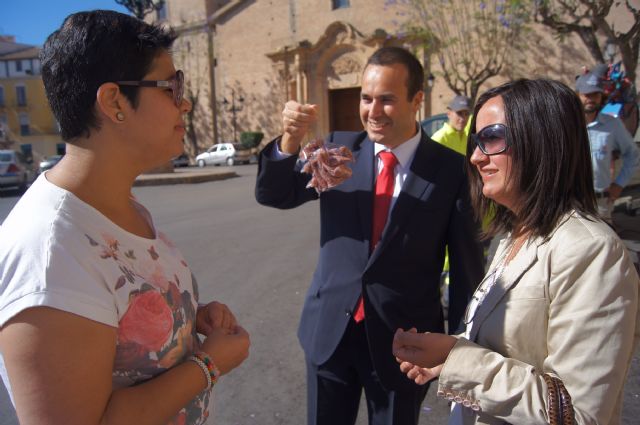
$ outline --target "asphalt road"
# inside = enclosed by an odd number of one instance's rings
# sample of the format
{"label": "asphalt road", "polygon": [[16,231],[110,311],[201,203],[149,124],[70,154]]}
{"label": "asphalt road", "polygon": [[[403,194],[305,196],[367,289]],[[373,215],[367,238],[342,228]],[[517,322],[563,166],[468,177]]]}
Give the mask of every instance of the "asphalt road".
{"label": "asphalt road", "polygon": [[[179,246],[198,279],[203,300],[215,299],[227,303],[251,335],[252,345],[250,357],[242,366],[221,380],[215,390],[213,412],[209,422],[218,425],[301,425],[306,423],[306,398],[304,360],[295,334],[304,295],[316,262],[319,241],[318,210],[315,202],[290,211],[281,211],[259,206],[253,198],[256,165],[233,167],[240,177],[208,183],[134,188],[134,193],[150,210],[158,226]],[[624,424],[636,424],[640,413],[640,351],[636,351],[625,394]],[[447,405],[442,399],[436,399],[433,386],[423,406],[421,425],[446,423]],[[15,415],[4,390],[0,385],[0,425],[17,425]],[[0,222],[19,198],[8,193],[0,198]],[[362,407],[357,425],[366,425],[366,413]],[[631,226],[638,226],[637,219]]]}

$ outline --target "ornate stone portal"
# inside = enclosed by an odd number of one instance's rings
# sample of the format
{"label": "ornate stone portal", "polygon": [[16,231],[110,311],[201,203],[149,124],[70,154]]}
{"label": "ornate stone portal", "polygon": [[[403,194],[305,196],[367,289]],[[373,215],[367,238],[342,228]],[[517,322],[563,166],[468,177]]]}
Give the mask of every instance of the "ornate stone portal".
{"label": "ornate stone portal", "polygon": [[330,91],[359,88],[363,69],[368,57],[377,49],[386,45],[399,45],[401,41],[389,36],[384,30],[376,30],[373,35],[366,37],[349,24],[337,21],[329,25],[322,36],[313,44],[308,41],[303,41],[294,46],[285,46],[267,55],[271,60],[289,99],[293,99],[299,102],[317,104],[319,108],[319,123],[315,130],[317,138],[331,131],[331,114]]}

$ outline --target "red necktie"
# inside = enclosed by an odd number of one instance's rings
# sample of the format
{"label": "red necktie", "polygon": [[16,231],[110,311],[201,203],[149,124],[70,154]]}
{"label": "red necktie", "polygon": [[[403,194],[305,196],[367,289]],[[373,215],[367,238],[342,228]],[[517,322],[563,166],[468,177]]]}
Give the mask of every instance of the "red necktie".
{"label": "red necktie", "polygon": [[[383,167],[377,178],[373,206],[373,215],[372,232],[370,242],[370,248],[372,252],[380,239],[387,220],[390,205],[394,190],[395,178],[394,170],[397,163],[395,155],[391,152],[382,151],[378,154],[383,164]],[[358,302],[354,316],[354,320],[359,323],[364,319],[364,308],[362,295]]]}

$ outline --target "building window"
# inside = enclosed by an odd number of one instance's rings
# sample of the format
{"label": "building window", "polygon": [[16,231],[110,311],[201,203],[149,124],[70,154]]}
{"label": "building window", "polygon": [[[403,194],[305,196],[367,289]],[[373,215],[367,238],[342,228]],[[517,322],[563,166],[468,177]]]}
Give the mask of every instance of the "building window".
{"label": "building window", "polygon": [[4,89],[1,85],[0,88],[0,107],[1,107],[5,106],[4,95]]}
{"label": "building window", "polygon": [[332,8],[333,10],[342,8],[346,8],[350,7],[350,3],[349,0],[332,0]]}
{"label": "building window", "polygon": [[163,21],[167,19],[167,2],[165,1],[161,7],[161,8],[156,11],[156,15],[157,21]]}
{"label": "building window", "polygon": [[23,137],[30,134],[30,122],[29,115],[25,113],[20,113],[19,116],[20,129],[20,133]]}
{"label": "building window", "polygon": [[22,70],[22,62],[23,61],[19,60],[15,62],[16,67],[16,71],[19,72],[23,71]]}
{"label": "building window", "polygon": [[16,97],[17,105],[20,106],[27,106],[26,87],[24,86],[16,86]]}
{"label": "building window", "polygon": [[0,114],[0,141],[6,141],[8,138],[8,126],[7,115],[5,114]]}

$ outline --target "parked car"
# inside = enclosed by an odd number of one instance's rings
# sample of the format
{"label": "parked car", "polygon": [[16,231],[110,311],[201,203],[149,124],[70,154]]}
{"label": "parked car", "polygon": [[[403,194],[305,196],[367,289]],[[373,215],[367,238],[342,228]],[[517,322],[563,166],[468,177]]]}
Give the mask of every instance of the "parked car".
{"label": "parked car", "polygon": [[21,191],[25,191],[35,178],[35,174],[32,165],[32,160],[26,158],[22,152],[11,150],[0,150],[0,189],[5,189],[16,188]]}
{"label": "parked car", "polygon": [[175,168],[182,167],[188,167],[190,164],[189,158],[187,154],[185,153],[184,153],[174,158],[172,161]]}
{"label": "parked car", "polygon": [[54,166],[62,159],[63,155],[54,155],[44,159],[44,160],[40,162],[39,167],[39,173],[41,173],[50,169]]}
{"label": "parked car", "polygon": [[447,113],[442,113],[440,114],[434,115],[423,120],[420,123],[426,135],[430,137],[438,130],[448,121]]}
{"label": "parked car", "polygon": [[221,143],[212,146],[207,151],[196,156],[196,163],[199,167],[203,167],[207,165],[216,165],[225,164],[231,166],[240,163],[248,164],[251,160],[252,155],[251,150],[244,148],[240,143]]}

